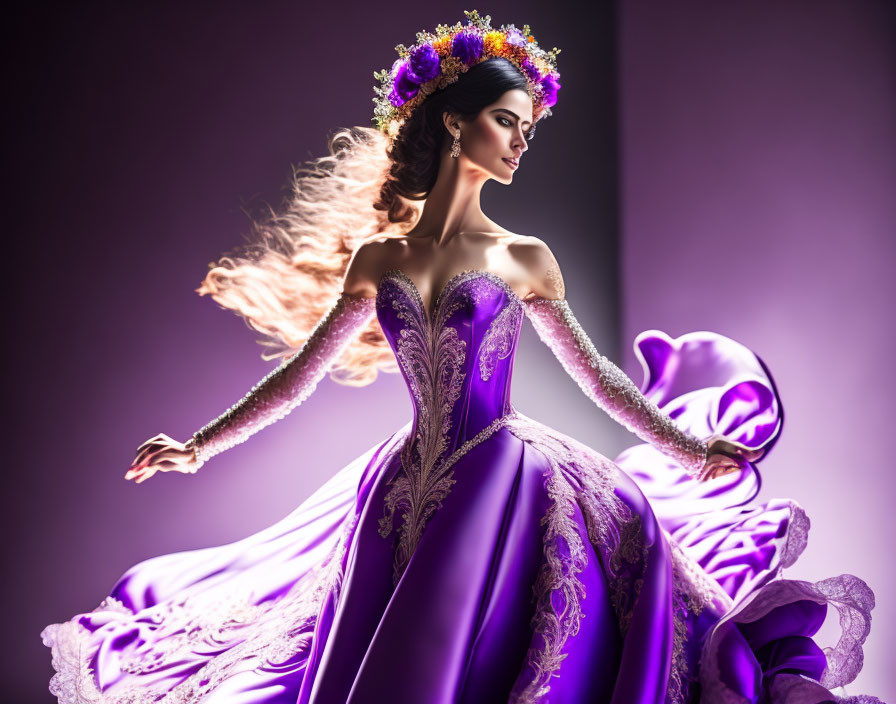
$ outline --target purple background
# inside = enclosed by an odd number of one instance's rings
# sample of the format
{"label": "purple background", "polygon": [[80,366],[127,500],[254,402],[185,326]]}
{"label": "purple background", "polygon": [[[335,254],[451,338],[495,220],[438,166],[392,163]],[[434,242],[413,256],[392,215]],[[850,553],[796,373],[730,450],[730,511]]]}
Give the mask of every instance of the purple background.
{"label": "purple background", "polygon": [[[329,129],[370,122],[373,72],[392,64],[395,43],[411,43],[417,30],[463,19],[464,3],[436,11],[407,1],[368,16],[370,4],[315,6],[223,2],[203,8],[124,8],[110,3],[77,9],[35,4],[9,20],[6,57],[10,188],[7,299],[13,302],[7,345],[12,456],[7,458],[3,603],[10,605],[0,694],[20,702],[48,702],[49,653],[37,637],[42,627],[95,607],[126,567],[154,555],[235,541],[280,520],[336,470],[409,420],[410,404],[400,378],[390,374],[364,390],[341,387],[326,380],[294,415],[209,463],[196,475],[162,474],[139,486],[122,479],[137,445],[159,431],[181,439],[229,406],[270,368],[243,321],[194,293],[210,260],[241,243],[249,210],[278,201],[292,164],[324,153]],[[641,380],[629,348],[634,333],[654,326],[675,335],[701,327],[725,333],[757,350],[774,372],[788,414],[783,438],[767,461],[761,500],[784,495],[801,501],[813,520],[809,549],[787,576],[812,580],[847,571],[863,576],[879,595],[864,671],[849,690],[894,699],[894,677],[883,661],[894,633],[893,570],[885,567],[892,530],[878,527],[894,487],[883,455],[892,383],[879,358],[892,350],[891,287],[883,275],[893,262],[895,155],[893,12],[882,3],[728,3],[723,11],[691,2],[673,14],[659,3],[597,3],[587,17],[554,3],[502,2],[478,9],[500,23],[530,24],[543,47],[560,46],[561,98],[553,117],[543,123],[512,188],[489,183],[482,198],[486,212],[506,227],[548,240],[564,270],[570,303],[597,346]],[[613,455],[635,440],[589,402],[526,325],[517,360],[513,400],[518,409]]]}
{"label": "purple background", "polygon": [[[686,14],[665,3],[623,3],[620,18],[620,92],[623,295],[623,341],[652,326],[674,335],[703,328],[723,333],[752,347],[772,370],[786,413],[782,439],[762,465],[764,484],[758,498],[792,497],[803,505],[812,521],[807,550],[785,576],[813,581],[848,571],[865,579],[878,596],[863,672],[846,690],[896,701],[892,654],[896,645],[896,574],[889,556],[895,480],[889,451],[895,389],[890,366],[894,348],[896,197],[896,14],[881,3],[718,3],[689,1]],[[631,353],[625,369],[636,371]]]}

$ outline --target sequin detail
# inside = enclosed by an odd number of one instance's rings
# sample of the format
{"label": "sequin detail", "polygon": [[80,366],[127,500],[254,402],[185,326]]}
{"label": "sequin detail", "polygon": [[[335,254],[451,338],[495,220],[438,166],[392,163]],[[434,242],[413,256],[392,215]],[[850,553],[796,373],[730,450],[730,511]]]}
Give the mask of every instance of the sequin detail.
{"label": "sequin detail", "polygon": [[223,414],[194,433],[193,438],[197,460],[202,462],[244,441],[263,428],[283,418],[310,396],[320,381],[345,349],[375,315],[375,299],[351,296],[343,293],[312,330],[307,341],[298,351],[265,376],[241,399]]}
{"label": "sequin detail", "polygon": [[589,398],[616,420],[640,437],[679,462],[693,478],[697,476],[706,464],[708,447],[702,440],[678,427],[674,420],[657,408],[616,365],[598,352],[576,319],[566,300],[535,297],[524,300],[525,312],[542,341],[549,346],[563,366]]}

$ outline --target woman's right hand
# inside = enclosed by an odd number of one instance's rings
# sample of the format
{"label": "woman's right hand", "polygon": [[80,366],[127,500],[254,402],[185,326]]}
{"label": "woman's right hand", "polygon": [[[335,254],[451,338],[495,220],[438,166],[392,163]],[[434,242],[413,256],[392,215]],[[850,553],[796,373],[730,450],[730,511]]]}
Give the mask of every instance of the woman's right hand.
{"label": "woman's right hand", "polygon": [[158,434],[138,447],[138,452],[131,466],[125,475],[125,479],[133,479],[139,484],[152,476],[158,471],[166,472],[171,471],[176,471],[184,473],[195,473],[202,464],[196,460],[191,440],[186,443],[181,443],[164,434]]}

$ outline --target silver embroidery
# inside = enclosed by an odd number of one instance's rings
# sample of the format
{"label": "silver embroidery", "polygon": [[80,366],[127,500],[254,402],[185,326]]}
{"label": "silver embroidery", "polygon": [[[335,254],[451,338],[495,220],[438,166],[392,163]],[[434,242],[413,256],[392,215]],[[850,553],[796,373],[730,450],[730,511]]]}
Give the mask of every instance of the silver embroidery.
{"label": "silver embroidery", "polygon": [[[398,268],[384,273],[384,278],[391,278],[405,295],[392,299],[392,306],[406,325],[400,332],[396,354],[405,373],[416,402],[417,422],[415,437],[404,448],[401,455],[402,470],[393,480],[384,501],[384,512],[379,521],[379,535],[388,539],[393,527],[395,511],[401,511],[402,521],[393,569],[393,584],[397,585],[421,538],[427,522],[441,506],[455,482],[452,467],[468,451],[488,437],[504,423],[500,417],[466,442],[447,459],[443,459],[447,445],[453,407],[460,395],[465,377],[466,342],[458,338],[456,329],[446,325],[448,318],[467,300],[474,302],[485,293],[473,287],[465,292],[468,298],[453,295],[467,280],[478,277],[487,278],[505,290],[509,301],[520,301],[511,288],[498,275],[482,270],[465,270],[451,278],[436,298],[431,320],[414,282]],[[407,306],[408,299],[416,304]]]}
{"label": "silver embroidery", "polygon": [[641,517],[629,510],[629,519],[620,526],[620,535],[617,549],[613,551],[609,560],[608,579],[611,603],[615,611],[620,632],[623,638],[627,635],[635,607],[637,603],[643,583],[643,574],[648,558],[648,546],[645,541]]}
{"label": "silver embroidery", "polygon": [[515,295],[508,298],[508,302],[501,311],[492,321],[482,341],[479,354],[479,362],[480,378],[484,381],[488,381],[496,368],[498,360],[504,359],[511,354],[514,342],[521,317],[522,304]]}
{"label": "silver embroidery", "polygon": [[[413,441],[406,444],[401,453],[402,470],[393,480],[385,501],[384,513],[379,522],[381,537],[390,536],[395,510],[403,507],[403,523],[400,529],[392,579],[396,585],[419,541],[426,522],[440,506],[454,482],[453,477],[445,473],[443,464],[438,462],[446,450],[453,406],[462,391],[467,342],[459,339],[455,328],[445,324],[446,320],[463,302],[457,297],[447,305],[442,305],[457,279],[452,279],[435,301],[434,319],[430,321],[418,291],[409,277],[399,270],[392,270],[386,274],[392,277],[406,295],[392,298],[392,306],[405,324],[397,344],[396,355],[406,375],[416,404],[417,420]],[[408,306],[408,300],[417,304]]]}
{"label": "silver embroidery", "polygon": [[[507,430],[545,454],[550,468],[546,474],[546,488],[552,502],[541,522],[547,526],[544,542],[545,560],[535,586],[536,612],[532,625],[543,640],[542,648],[530,648],[526,659],[533,679],[517,681],[510,699],[511,704],[534,704],[546,701],[551,678],[558,675],[564,656],[561,651],[569,637],[577,633],[582,616],[579,600],[586,595],[578,575],[587,565],[587,554],[574,517],[574,507],[578,505],[585,521],[588,539],[605,566],[611,600],[623,639],[628,631],[642,586],[648,554],[641,518],[614,491],[618,468],[609,460],[582,444],[514,411]],[[673,572],[673,654],[666,700],[669,704],[681,704],[686,701],[690,681],[685,656],[688,612],[698,615],[709,604],[723,614],[732,604],[730,597],[663,532],[670,544]],[[557,550],[559,540],[567,547],[568,558]]]}
{"label": "silver embroidery", "polygon": [[608,556],[608,562],[620,547],[621,528],[630,517],[625,505],[613,491],[615,466],[582,444],[515,411],[507,427],[510,432],[542,453],[549,464],[545,487],[552,501],[541,523],[546,527],[544,538],[544,562],[533,589],[537,607],[532,622],[534,632],[542,635],[542,646],[529,648],[526,660],[533,677],[528,682],[521,678],[516,683],[510,697],[510,704],[532,704],[543,701],[550,689],[550,681],[557,673],[566,656],[562,651],[567,640],[578,632],[582,617],[581,600],[585,595],[584,586],[577,576],[588,564],[587,552],[574,517],[577,505],[582,510],[589,542]]}

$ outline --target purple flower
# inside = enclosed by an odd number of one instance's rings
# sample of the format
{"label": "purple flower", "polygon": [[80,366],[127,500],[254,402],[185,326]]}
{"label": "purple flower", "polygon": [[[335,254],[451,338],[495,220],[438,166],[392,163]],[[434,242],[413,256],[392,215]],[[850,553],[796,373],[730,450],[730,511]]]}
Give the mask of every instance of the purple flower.
{"label": "purple flower", "polygon": [[455,35],[452,41],[452,55],[460,59],[469,66],[479,59],[483,50],[483,39],[478,33],[471,31],[462,31]]}
{"label": "purple flower", "polygon": [[527,59],[521,63],[521,69],[530,82],[537,83],[541,81],[541,76],[536,66],[530,61]]}
{"label": "purple flower", "polygon": [[557,100],[557,92],[561,87],[561,86],[554,74],[549,73],[541,81],[544,96],[543,103],[546,107],[550,107],[556,104]]}
{"label": "purple flower", "polygon": [[389,96],[390,103],[394,106],[398,107],[406,102],[414,96],[419,89],[419,84],[416,80],[416,76],[410,71],[409,64],[405,61],[400,64],[394,73],[393,88]]}
{"label": "purple flower", "polygon": [[521,47],[526,45],[526,39],[520,30],[514,28],[509,30],[506,34],[505,40],[508,44]]}
{"label": "purple flower", "polygon": [[430,44],[425,44],[410,51],[409,64],[411,72],[420,84],[425,83],[438,75],[440,70],[440,57],[434,48]]}
{"label": "purple flower", "polygon": [[395,107],[399,107],[404,104],[407,100],[399,95],[393,86],[393,88],[388,97],[390,104]]}

